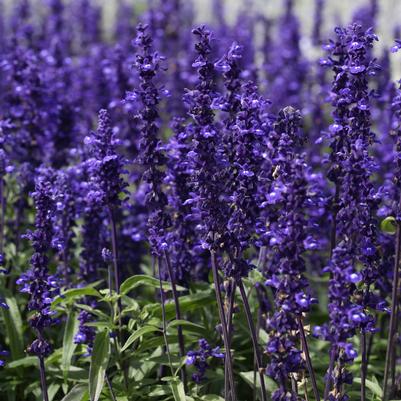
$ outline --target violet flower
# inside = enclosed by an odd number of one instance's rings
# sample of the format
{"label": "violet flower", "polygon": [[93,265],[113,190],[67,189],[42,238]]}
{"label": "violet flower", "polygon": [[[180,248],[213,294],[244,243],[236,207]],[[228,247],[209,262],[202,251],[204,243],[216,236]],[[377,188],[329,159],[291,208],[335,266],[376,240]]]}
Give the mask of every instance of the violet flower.
{"label": "violet flower", "polygon": [[214,112],[212,108],[213,101],[216,97],[214,90],[214,64],[208,59],[211,52],[211,33],[204,25],[193,30],[193,33],[200,39],[195,46],[198,55],[193,65],[198,71],[198,82],[194,90],[188,91],[184,99],[189,108],[189,115],[193,118],[193,123],[187,126],[188,135],[191,135],[192,143],[192,149],[187,154],[193,175],[191,180],[193,184],[191,196],[185,203],[192,205],[192,213],[197,220],[202,243],[204,249],[218,249],[224,240],[222,237],[227,234],[225,228],[227,219],[228,207],[222,196],[221,176],[228,165],[214,121]]}
{"label": "violet flower", "polygon": [[54,317],[55,313],[51,308],[51,304],[54,299],[60,292],[60,288],[57,277],[50,274],[48,266],[49,262],[48,252],[50,251],[53,232],[53,227],[52,220],[54,213],[54,202],[52,198],[52,185],[47,176],[53,172],[45,170],[36,180],[35,190],[32,194],[35,204],[36,211],[35,224],[35,231],[26,233],[26,237],[30,240],[33,246],[34,252],[31,258],[31,268],[21,275],[17,282],[20,287],[21,292],[29,294],[30,298],[28,304],[28,309],[34,312],[29,322],[31,327],[35,329],[37,338],[28,348],[28,352],[43,358],[49,355],[52,350],[50,343],[45,339],[44,330],[48,327],[58,323],[58,319]]}
{"label": "violet flower", "polygon": [[206,370],[211,367],[209,365],[209,359],[214,358],[220,359],[224,358],[224,353],[221,352],[219,347],[212,348],[209,344],[206,339],[200,339],[198,342],[198,350],[192,350],[187,353],[186,359],[186,363],[188,366],[193,365],[196,369],[196,373],[192,373],[192,379],[195,383],[200,384],[205,378]]}
{"label": "violet flower", "polygon": [[74,343],[79,344],[85,344],[87,347],[86,355],[90,355],[92,352],[94,342],[96,334],[96,328],[85,324],[96,321],[94,315],[89,312],[85,310],[81,310],[78,317],[79,323],[79,327],[77,332],[74,338]]}
{"label": "violet flower", "polygon": [[165,175],[162,169],[166,162],[163,145],[158,137],[159,126],[159,116],[157,108],[161,98],[161,91],[156,84],[155,79],[164,59],[154,52],[152,39],[147,32],[147,26],[139,24],[137,28],[137,37],[134,42],[138,49],[135,65],[139,75],[140,83],[139,89],[127,93],[126,102],[133,102],[138,111],[134,118],[138,122],[142,135],[139,145],[139,152],[137,161],[144,169],[142,179],[149,185],[146,197],[146,205],[148,209],[148,238],[153,254],[158,255],[167,249],[166,232],[171,223],[166,209],[168,201],[162,187]]}
{"label": "violet flower", "polygon": [[[118,246],[116,212],[121,206],[121,195],[127,193],[125,189],[127,185],[122,176],[126,172],[123,168],[123,159],[116,153],[112,126],[107,110],[100,110],[99,115],[99,122],[97,131],[93,132],[91,136],[85,138],[85,142],[90,148],[92,154],[92,158],[88,159],[86,163],[90,180],[89,184],[90,188],[86,196],[89,203],[96,204],[103,208],[107,214],[110,227],[110,231],[112,254],[111,262],[112,261],[114,277],[114,289],[118,294],[120,286],[120,278],[121,274],[119,270],[118,259]],[[112,283],[111,274],[109,274],[109,289],[112,290]]]}
{"label": "violet flower", "polygon": [[59,256],[60,264],[58,271],[62,274],[65,286],[70,281],[69,277],[72,273],[72,269],[70,265],[70,260],[72,257],[74,232],[73,229],[75,225],[76,213],[75,189],[73,180],[75,178],[72,173],[72,169],[64,171],[60,169],[56,174],[54,182],[54,193],[53,198],[55,203],[54,222],[54,232],[52,242],[52,246],[56,249]]}
{"label": "violet flower", "polygon": [[4,358],[10,355],[9,351],[5,350],[0,347],[0,367],[4,367],[6,365],[6,361],[2,358]]}
{"label": "violet flower", "polygon": [[99,118],[98,129],[85,138],[85,145],[89,147],[92,157],[86,161],[92,189],[88,192],[87,197],[90,202],[96,203],[110,209],[118,208],[121,204],[120,194],[124,193],[126,185],[122,176],[125,172],[123,168],[123,160],[117,153],[115,149],[115,140],[108,111],[103,109],[99,111]]}
{"label": "violet flower", "polygon": [[273,258],[274,268],[268,273],[266,285],[272,287],[275,301],[275,311],[267,320],[267,330],[269,334],[269,338],[266,349],[271,359],[266,372],[279,384],[279,389],[273,393],[272,399],[276,401],[284,399],[296,400],[297,396],[290,384],[290,375],[301,373],[306,367],[302,354],[299,330],[303,330],[302,315],[310,311],[311,306],[315,301],[308,289],[308,282],[304,275],[306,269],[303,255],[308,235],[308,223],[305,212],[309,202],[307,172],[303,154],[297,154],[297,146],[303,142],[299,130],[301,119],[299,112],[288,106],[280,112],[274,128],[279,136],[277,154],[274,162],[277,171],[274,184],[275,190],[281,194],[273,201],[273,205],[279,205],[281,212],[277,220],[271,223],[270,232],[270,245],[274,253]]}
{"label": "violet flower", "polygon": [[191,197],[191,179],[192,171],[191,164],[187,157],[188,152],[191,150],[190,135],[184,124],[183,119],[178,119],[173,122],[174,135],[170,140],[168,146],[168,154],[169,158],[167,166],[168,167],[165,181],[169,187],[168,202],[170,207],[176,212],[172,214],[172,228],[168,235],[168,242],[171,248],[171,255],[173,262],[174,273],[177,280],[189,283],[190,279],[198,279],[207,278],[209,267],[206,261],[205,250],[200,247],[198,233],[195,226],[196,222],[191,212],[191,205],[185,202]]}
{"label": "violet flower", "polygon": [[[370,147],[375,138],[371,130],[368,77],[375,74],[377,66],[370,56],[370,49],[377,38],[370,29],[364,33],[360,25],[354,24],[345,29],[336,28],[337,40],[328,44],[326,48],[331,54],[324,64],[331,65],[335,75],[332,87],[331,101],[334,108],[334,122],[329,128],[328,136],[331,140],[330,168],[328,178],[335,183],[336,191],[333,200],[335,211],[333,218],[332,239],[333,257],[325,271],[330,273],[329,298],[329,310],[330,322],[327,327],[317,329],[331,344],[331,360],[326,383],[325,398],[332,381],[335,400],[342,400],[345,396],[343,384],[352,382],[352,376],[346,369],[346,364],[352,362],[357,353],[348,341],[360,328],[363,337],[367,333],[375,330],[374,318],[369,312],[369,308],[382,308],[382,302],[371,293],[378,276],[377,228],[374,215],[378,205],[378,199],[370,178],[376,167],[369,153]],[[365,286],[362,291],[356,289],[356,284],[363,280]],[[356,266],[356,260],[363,265],[361,272]],[[365,349],[361,357],[365,357]]]}

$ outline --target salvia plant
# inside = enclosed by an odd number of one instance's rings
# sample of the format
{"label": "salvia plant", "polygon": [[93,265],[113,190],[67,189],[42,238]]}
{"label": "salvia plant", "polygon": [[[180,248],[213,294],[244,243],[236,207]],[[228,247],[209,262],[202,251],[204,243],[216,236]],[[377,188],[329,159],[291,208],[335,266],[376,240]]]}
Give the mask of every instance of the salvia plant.
{"label": "salvia plant", "polygon": [[[0,399],[8,401],[171,401],[393,401],[401,399],[401,82],[397,65],[401,41],[399,25],[387,24],[388,36],[379,27],[387,2],[364,0],[357,8],[341,2],[349,17],[330,14],[334,1],[314,0],[309,26],[301,22],[297,0],[273,1],[277,12],[269,15],[260,2],[242,1],[236,16],[231,2],[220,0],[209,2],[166,0],[98,2],[94,0],[0,1]],[[199,5],[209,12],[198,14]]]}

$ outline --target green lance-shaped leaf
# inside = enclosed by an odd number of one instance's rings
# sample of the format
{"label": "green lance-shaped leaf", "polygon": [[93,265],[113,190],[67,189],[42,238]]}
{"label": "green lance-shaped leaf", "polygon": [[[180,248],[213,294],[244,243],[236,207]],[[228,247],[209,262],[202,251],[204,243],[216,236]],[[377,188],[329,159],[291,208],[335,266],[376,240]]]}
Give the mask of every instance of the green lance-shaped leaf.
{"label": "green lance-shaped leaf", "polygon": [[[376,396],[382,399],[383,391],[381,387],[378,383],[371,380],[365,379],[366,387]],[[361,384],[361,379],[359,378],[354,378],[354,383]]]}
{"label": "green lance-shaped leaf", "polygon": [[91,401],[98,401],[100,397],[103,387],[105,380],[105,375],[109,360],[110,354],[110,342],[109,333],[107,329],[98,333],[95,339],[91,359],[89,375],[89,393]]}
{"label": "green lance-shaped leaf", "polygon": [[158,331],[161,332],[161,329],[155,326],[153,326],[147,325],[149,326],[144,326],[139,329],[132,334],[131,335],[127,340],[123,347],[122,346],[121,352],[125,351],[128,348],[139,338],[145,334]]}
{"label": "green lance-shaped leaf", "polygon": [[[137,275],[130,277],[123,282],[120,287],[120,293],[124,295],[135,288],[142,285],[154,288],[159,288],[160,284],[159,279],[150,276],[144,275]],[[164,291],[171,290],[171,284],[168,282],[162,282],[163,287]],[[186,291],[185,287],[177,286],[177,291]]]}
{"label": "green lance-shaped leaf", "polygon": [[88,396],[88,392],[87,385],[83,384],[78,384],[72,388],[70,392],[63,397],[62,401],[82,401],[86,400]]}
{"label": "green lance-shaped leaf", "polygon": [[170,385],[174,398],[175,401],[186,401],[185,391],[184,390],[184,386],[183,384],[179,379],[172,381],[171,380]]}
{"label": "green lance-shaped leaf", "polygon": [[66,381],[68,377],[68,373],[70,368],[72,356],[73,356],[77,344],[75,344],[74,339],[78,329],[78,323],[77,314],[74,312],[70,312],[68,316],[66,324],[63,338],[62,361],[62,368],[64,375],[64,380]]}
{"label": "green lance-shaped leaf", "polygon": [[91,296],[99,298],[101,297],[101,295],[95,288],[89,287],[85,287],[83,288],[75,288],[69,289],[61,294],[60,296],[56,297],[54,301],[52,303],[52,309],[61,303],[66,304],[71,304],[78,298],[80,298],[84,296]]}
{"label": "green lance-shaped leaf", "polygon": [[4,298],[9,308],[8,309],[0,308],[2,311],[5,327],[6,333],[10,343],[9,344],[12,359],[15,361],[23,358],[25,354],[24,353],[23,328],[22,320],[18,305],[16,299],[7,291]]}

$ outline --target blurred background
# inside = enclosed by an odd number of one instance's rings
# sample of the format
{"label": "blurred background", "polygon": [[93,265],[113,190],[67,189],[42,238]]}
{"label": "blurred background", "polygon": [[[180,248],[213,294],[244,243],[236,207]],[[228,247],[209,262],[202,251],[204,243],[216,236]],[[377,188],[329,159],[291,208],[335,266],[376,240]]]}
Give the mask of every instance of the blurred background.
{"label": "blurred background", "polygon": [[[251,6],[253,12],[262,13],[268,17],[274,19],[283,12],[285,0],[223,0],[226,18],[231,24],[235,23],[237,16],[244,7],[248,10]],[[339,24],[347,24],[351,19],[353,14],[359,9],[364,6],[368,6],[371,0],[324,0],[323,25],[326,29]],[[391,44],[394,36],[394,29],[397,25],[401,26],[401,0],[377,0],[378,12],[378,20],[377,33],[379,34],[382,44]],[[297,14],[301,20],[302,28],[305,37],[310,37],[316,4],[318,0],[295,0],[294,4]],[[205,22],[210,21],[213,17],[213,6],[214,0],[194,0],[195,14],[198,22]],[[113,10],[118,2],[118,0],[98,0],[105,8],[109,21],[113,18],[114,14]],[[146,7],[146,3],[151,3],[151,0],[147,1],[132,0],[133,5],[137,7]],[[327,32],[328,36],[332,32]]]}
{"label": "blurred background", "polygon": [[[227,19],[230,23],[234,23],[238,14],[244,6],[248,11],[250,7],[255,12],[262,13],[268,17],[274,18],[282,13],[283,7],[285,0],[223,0],[225,12]],[[369,4],[372,0],[324,0],[324,26],[333,26],[339,23],[345,23],[349,22],[353,14],[360,8]],[[401,25],[401,0],[377,0],[378,12],[378,32],[383,42],[391,41],[393,37],[393,31],[396,24]],[[314,16],[314,10],[318,0],[295,0],[294,3],[296,11],[302,23],[303,32],[306,34],[310,33]],[[215,0],[193,0],[195,8],[195,16],[199,22],[205,22],[213,18],[213,4]],[[105,8],[105,24],[110,25],[115,15],[114,11],[119,0],[94,0]],[[152,0],[131,0],[133,6],[139,9],[146,8],[146,4],[152,2]],[[0,2],[11,6],[15,0],[0,0]],[[40,2],[44,3],[48,0],[35,0],[31,2]],[[72,0],[65,0],[66,5]]]}
{"label": "blurred background", "polygon": [[[300,43],[303,54],[316,58],[318,50],[312,43],[312,32],[317,4],[321,2],[323,6],[322,38],[330,38],[333,34],[334,27],[340,25],[346,25],[352,21],[352,17],[362,9],[366,9],[374,3],[377,8],[376,24],[375,31],[379,37],[379,42],[375,46],[374,52],[378,56],[382,54],[385,48],[390,48],[394,43],[394,39],[399,35],[394,32],[401,27],[401,0],[293,0],[294,7],[301,24],[302,37]],[[261,15],[273,20],[283,13],[286,0],[184,0],[186,4],[193,4],[193,14],[197,23],[213,22],[216,17],[214,10],[218,2],[223,4],[225,17],[228,23],[232,25],[243,15],[244,11]],[[92,0],[104,8],[103,20],[106,34],[110,31],[116,17],[116,8],[120,0]],[[141,13],[154,0],[125,0],[126,3],[131,3],[137,14]],[[393,74],[401,75],[401,52],[391,58]],[[6,5],[3,9],[6,14],[16,0],[0,0],[0,4]],[[45,4],[50,0],[31,0],[31,3]],[[65,5],[75,0],[64,0]],[[256,42],[258,42],[258,31],[256,30]]]}

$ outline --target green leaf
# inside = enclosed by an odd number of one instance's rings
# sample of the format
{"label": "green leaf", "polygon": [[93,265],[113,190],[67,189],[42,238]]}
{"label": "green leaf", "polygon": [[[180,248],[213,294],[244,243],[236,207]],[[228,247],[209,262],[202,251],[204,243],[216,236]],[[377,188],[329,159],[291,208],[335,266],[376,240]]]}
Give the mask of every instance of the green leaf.
{"label": "green leaf", "polygon": [[263,329],[260,329],[259,334],[259,343],[262,344],[266,344],[269,338],[269,336],[267,332]]}
{"label": "green leaf", "polygon": [[[163,337],[164,336],[153,336],[150,338],[144,338],[138,347],[138,351],[145,352],[152,350],[158,347],[163,346],[165,345],[165,341]],[[167,338],[169,344],[178,344],[178,338],[177,334],[173,335],[168,335]],[[198,339],[198,335],[194,340],[194,342]],[[186,337],[190,337],[189,333]]]}
{"label": "green leaf", "polygon": [[[379,384],[367,379],[366,380],[366,387],[375,395],[381,398],[383,393],[383,391]],[[361,384],[361,379],[359,378],[354,378],[354,382],[358,384]]]}
{"label": "green leaf", "polygon": [[[148,286],[154,288],[159,288],[160,284],[158,279],[150,276],[144,275],[136,275],[131,277],[130,277],[123,282],[120,287],[120,293],[124,295],[133,289],[141,285]],[[171,290],[171,285],[169,282],[163,281],[163,290]],[[176,286],[178,291],[186,291],[186,288],[180,286]]]}
{"label": "green leaf", "polygon": [[125,351],[132,344],[140,337],[147,333],[154,332],[159,331],[157,332],[161,332],[163,331],[159,328],[155,326],[151,326],[147,325],[149,326],[144,326],[139,329],[132,334],[131,335],[127,340],[123,347],[122,346],[121,352]]}
{"label": "green leaf", "polygon": [[[133,362],[133,368],[130,372],[130,377],[134,378],[137,383],[147,377],[150,372],[157,366],[157,363],[151,361],[137,360]],[[150,358],[159,356],[163,354],[162,347],[154,348],[148,352],[151,353]],[[150,385],[154,385],[154,381],[152,379],[150,384]]]}
{"label": "green leaf", "polygon": [[[202,291],[197,293],[179,297],[180,308],[182,313],[196,310],[197,309],[202,308],[217,301],[211,291]],[[143,309],[143,313],[150,313],[154,316],[161,318],[162,316],[161,306],[159,302],[158,304],[147,305]],[[166,314],[166,318],[171,319],[175,317],[175,305],[172,303],[166,303],[165,308]]]}
{"label": "green leaf", "polygon": [[61,400],[64,401],[82,401],[87,399],[88,394],[87,389],[87,385],[85,384],[79,384],[75,386],[71,389],[71,391]]}
{"label": "green leaf", "polygon": [[392,216],[390,216],[381,221],[381,230],[387,233],[391,234],[395,234],[397,225],[396,219]]}
{"label": "green leaf", "polygon": [[110,344],[109,333],[107,329],[98,333],[95,339],[91,359],[89,375],[89,392],[91,401],[98,401],[104,385],[105,379],[105,375],[109,360],[110,354]]}
{"label": "green leaf", "polygon": [[110,321],[111,323],[111,319],[110,316],[99,310],[95,308],[90,307],[89,305],[83,304],[76,304],[75,306],[88,312],[89,312],[94,315],[105,321]]}
{"label": "green leaf", "polygon": [[185,391],[184,390],[184,386],[182,382],[178,380],[175,380],[170,382],[170,385],[174,398],[175,401],[186,401]]}
{"label": "green leaf", "polygon": [[261,283],[265,282],[265,278],[262,273],[258,270],[257,269],[253,269],[249,274],[249,278],[252,283],[253,284],[257,283]]}
{"label": "green leaf", "polygon": [[[252,388],[255,388],[254,381],[254,371],[250,371],[246,372],[241,372],[240,375],[243,380]],[[276,383],[271,379],[269,377],[265,376],[264,378],[266,390],[269,392],[273,392],[277,387]],[[259,374],[256,374],[256,389],[261,392],[261,388]]]}
{"label": "green leaf", "polygon": [[53,401],[53,400],[57,394],[61,386],[59,384],[55,383],[50,383],[50,385],[48,387],[48,395],[49,401]]}
{"label": "green leaf", "polygon": [[[70,381],[86,383],[88,382],[88,371],[89,370],[74,366],[71,366],[69,370],[68,377]],[[62,380],[64,379],[64,372],[57,367],[51,365],[46,367],[46,370],[52,373],[52,375]]]}
{"label": "green leaf", "polygon": [[225,400],[221,397],[217,395],[212,394],[208,394],[201,397],[201,400],[204,401],[223,401]]}
{"label": "green leaf", "polygon": [[165,385],[152,385],[151,384],[149,394],[148,392],[147,397],[159,397],[172,394],[171,393],[171,390],[169,386]]}
{"label": "green leaf", "polygon": [[155,362],[156,364],[170,366],[170,361],[174,367],[176,364],[177,366],[181,364],[182,359],[186,360],[186,357],[182,358],[178,356],[172,355],[169,356],[164,354],[159,356],[153,357],[147,357],[144,361]]}
{"label": "green leaf", "polygon": [[107,328],[108,329],[111,331],[117,328],[118,326],[115,325],[110,322],[103,322],[100,321],[96,322],[89,322],[84,324],[85,326],[90,327],[94,327],[99,329],[103,329]]}
{"label": "green leaf", "polygon": [[9,345],[12,359],[15,361],[24,358],[23,326],[22,321],[17,301],[10,293],[6,292],[5,295],[5,300],[9,308],[9,309],[0,308],[2,310],[3,318],[5,326],[7,338],[9,339]]}
{"label": "green leaf", "polygon": [[74,339],[78,329],[78,323],[77,314],[71,311],[68,316],[64,332],[63,341],[62,357],[61,366],[64,373],[64,380],[67,381],[72,357],[76,348],[77,344],[75,344]]}
{"label": "green leaf", "polygon": [[100,298],[101,294],[94,288],[90,287],[87,287],[83,288],[75,288],[69,289],[56,298],[55,299],[52,303],[52,308],[53,308],[61,303],[66,303],[64,304],[72,303],[77,298],[79,298],[85,296],[91,296]]}
{"label": "green leaf", "polygon": [[38,366],[38,358],[35,356],[29,356],[25,357],[9,363],[5,366],[8,368],[14,368],[32,366]]}
{"label": "green leaf", "polygon": [[182,326],[183,330],[187,329],[189,331],[200,334],[205,335],[206,333],[206,328],[201,325],[197,324],[184,320],[173,320],[168,324],[167,328],[171,328],[179,326]]}

